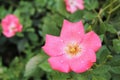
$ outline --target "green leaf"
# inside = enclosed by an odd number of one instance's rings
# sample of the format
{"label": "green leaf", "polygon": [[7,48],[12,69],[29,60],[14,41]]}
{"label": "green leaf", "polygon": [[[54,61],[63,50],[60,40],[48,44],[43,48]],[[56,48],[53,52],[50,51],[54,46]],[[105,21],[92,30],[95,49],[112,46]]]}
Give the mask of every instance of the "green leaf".
{"label": "green leaf", "polygon": [[67,13],[65,5],[64,3],[64,0],[55,0],[56,5],[55,6],[57,11],[64,16],[67,16],[68,15],[68,11]]}
{"label": "green leaf", "polygon": [[[100,29],[104,32],[100,32],[103,33],[106,31],[109,31],[111,33],[117,33],[116,29],[110,24],[106,23],[108,22],[103,22],[103,24],[102,22],[100,27],[102,27]],[[103,30],[104,29],[106,30]]]}
{"label": "green leaf", "polygon": [[52,70],[50,66],[50,65],[46,59],[45,61],[40,64],[39,67],[43,70],[47,72],[51,72]]}
{"label": "green leaf", "polygon": [[37,72],[39,67],[38,68],[39,64],[43,61],[43,56],[39,55],[35,55],[37,56],[32,57],[27,63],[25,67],[24,77],[25,75],[25,77],[29,77],[36,73]]}
{"label": "green leaf", "polygon": [[24,34],[20,32],[18,32],[17,34],[16,32],[16,36],[20,37],[24,37]]}
{"label": "green leaf", "polygon": [[48,0],[35,0],[35,5],[37,5],[37,8],[44,7],[46,5],[47,1]]}
{"label": "green leaf", "polygon": [[111,78],[112,77],[110,72],[109,71],[105,73],[100,75],[101,76],[105,78],[106,80],[110,80]]}
{"label": "green leaf", "polygon": [[31,21],[30,17],[21,16],[20,19],[20,21],[23,26],[23,31],[27,32],[25,31],[28,31],[26,30],[30,28],[32,24],[32,19]]}
{"label": "green leaf", "polygon": [[[55,15],[51,16],[52,20],[56,23],[57,26],[61,28],[62,26],[62,25],[64,18],[63,16],[57,14],[53,14]],[[60,20],[57,20],[58,19]]]}
{"label": "green leaf", "polygon": [[22,41],[21,39],[17,45],[17,47],[20,52],[24,50],[27,43],[27,40],[26,39],[22,39]]}
{"label": "green leaf", "polygon": [[[42,33],[43,31],[42,35],[45,36],[46,34],[59,35],[60,31],[55,22],[56,21],[51,21],[51,18],[50,17],[46,17],[45,19],[44,17],[44,25],[42,27]],[[50,16],[51,16],[51,15],[50,14]]]}
{"label": "green leaf", "polygon": [[103,43],[104,34],[102,34],[101,33],[100,38]]}
{"label": "green leaf", "polygon": [[97,53],[97,58],[99,61],[99,63],[105,63],[107,59],[107,58],[110,54],[110,52],[106,46],[102,46],[102,47]]}
{"label": "green leaf", "polygon": [[34,42],[38,41],[38,37],[36,33],[30,32],[32,33],[28,33],[28,36],[30,40]]}
{"label": "green leaf", "polygon": [[97,17],[98,14],[92,12],[88,12],[86,11],[84,16],[82,17],[85,18],[87,20],[91,20]]}
{"label": "green leaf", "polygon": [[120,74],[113,74],[112,79],[113,80],[120,80]]}
{"label": "green leaf", "polygon": [[110,72],[106,72],[106,73],[94,74],[92,74],[92,80],[110,80],[111,79],[111,75]]}
{"label": "green leaf", "polygon": [[73,76],[73,80],[88,80],[88,76],[87,78],[86,75],[78,74],[74,74]]}
{"label": "green leaf", "polygon": [[120,55],[115,55],[117,56],[113,56],[113,58],[109,61],[109,65],[111,65],[113,67],[120,66]]}
{"label": "green leaf", "polygon": [[91,25],[90,24],[86,30],[86,32],[90,32],[92,29]]}
{"label": "green leaf", "polygon": [[4,6],[1,5],[0,8],[0,12],[1,10],[0,15],[0,19],[4,18],[9,12],[10,14],[9,10],[6,10]]}
{"label": "green leaf", "polygon": [[106,24],[104,23],[100,23],[100,25],[98,29],[98,33],[100,34],[104,34],[106,32],[107,28]]}
{"label": "green leaf", "polygon": [[92,76],[92,80],[106,80],[104,77],[100,76]]}
{"label": "green leaf", "polygon": [[69,74],[57,72],[58,71],[53,71],[55,72],[51,72],[49,75],[49,78],[52,78],[49,80],[67,80],[68,79],[69,80],[70,77]]}
{"label": "green leaf", "polygon": [[98,7],[98,0],[85,0],[85,6],[88,10],[92,10]]}
{"label": "green leaf", "polygon": [[15,16],[20,17],[20,13],[19,9],[17,9],[14,11],[14,15],[17,15]]}
{"label": "green leaf", "polygon": [[113,49],[114,49],[116,53],[120,54],[120,40],[116,39],[114,39],[113,42]]}
{"label": "green leaf", "polygon": [[[33,6],[32,2],[22,1],[20,1],[20,4],[18,10],[19,8],[20,13],[21,13],[25,16],[29,16],[34,14],[35,12],[35,8]],[[27,6],[26,7],[26,5],[27,5]]]}
{"label": "green leaf", "polygon": [[103,65],[101,66],[96,66],[98,67],[94,69],[93,72],[95,74],[102,74],[106,73],[110,70],[111,66],[109,65]]}
{"label": "green leaf", "polygon": [[112,24],[105,23],[107,27],[107,31],[112,32],[110,33],[115,33],[116,35],[117,31],[112,25]]}
{"label": "green leaf", "polygon": [[80,21],[83,17],[84,13],[83,11],[76,11],[75,13],[68,15],[69,20],[72,22]]}
{"label": "green leaf", "polygon": [[120,66],[115,66],[117,67],[113,67],[112,66],[111,71],[116,74],[120,74]]}

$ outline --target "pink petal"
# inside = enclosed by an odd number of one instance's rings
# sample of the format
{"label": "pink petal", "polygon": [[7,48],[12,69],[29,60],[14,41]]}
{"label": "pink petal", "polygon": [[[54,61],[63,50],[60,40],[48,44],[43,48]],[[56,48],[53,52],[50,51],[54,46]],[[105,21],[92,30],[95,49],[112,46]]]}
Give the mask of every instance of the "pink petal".
{"label": "pink petal", "polygon": [[83,51],[81,51],[80,59],[81,57],[81,59],[84,58],[92,62],[96,62],[96,54],[93,50],[85,48],[84,47]]}
{"label": "pink petal", "polygon": [[76,6],[69,3],[69,0],[64,0],[66,4],[66,8],[68,12],[73,13],[77,10],[77,7]]}
{"label": "pink petal", "polygon": [[1,23],[3,25],[1,26],[8,27],[9,27],[10,24],[11,26],[12,22],[14,24],[15,23],[19,23],[19,21],[17,17],[14,15],[10,14],[8,15],[3,19]]}
{"label": "pink petal", "polygon": [[82,43],[84,45],[88,48],[92,49],[96,52],[101,46],[101,41],[99,37],[95,32],[92,31],[86,34],[84,39]]}
{"label": "pink petal", "polygon": [[66,7],[67,11],[70,11],[68,12],[73,13],[77,11],[77,7],[73,6],[68,6]]}
{"label": "pink petal", "polygon": [[63,43],[63,39],[62,41],[59,37],[48,35],[46,35],[46,42],[44,46],[42,47],[43,49],[46,53],[47,54],[50,56],[56,56],[64,54],[63,53],[62,49]]}
{"label": "pink petal", "polygon": [[94,62],[96,62],[96,57],[95,53],[91,50],[87,49],[89,50],[84,50],[82,51],[80,56],[79,57],[75,57],[70,60],[69,63],[72,70],[77,73],[81,73],[87,71],[89,69],[90,69]]}
{"label": "pink petal", "polygon": [[67,73],[71,71],[70,70],[67,60],[64,58],[66,57],[60,56],[56,57],[52,57],[48,59],[48,61],[53,69],[55,70],[59,70],[58,71]]}
{"label": "pink petal", "polygon": [[82,0],[76,0],[77,3],[76,4],[77,7],[81,10],[85,9],[84,8],[84,1]]}
{"label": "pink petal", "polygon": [[83,26],[82,21],[76,22],[77,23],[72,23],[66,20],[64,20],[62,29],[60,37],[64,40],[67,41],[74,40],[81,41],[82,37],[83,39],[84,34],[84,30]]}
{"label": "pink petal", "polygon": [[3,33],[5,36],[9,38],[14,36],[15,34],[15,32],[5,31],[3,31]]}
{"label": "pink petal", "polygon": [[19,22],[19,20],[16,16],[12,14],[9,14],[5,17],[7,21],[15,22]]}
{"label": "pink petal", "polygon": [[[85,72],[90,69],[93,64],[93,62],[88,61],[84,60],[84,63],[76,61],[75,64],[73,63],[72,65],[75,65],[71,67],[73,71],[77,73],[81,73]],[[77,64],[77,65],[76,66],[76,64]],[[79,66],[78,67],[78,65],[79,65]]]}
{"label": "pink petal", "polygon": [[11,37],[15,35],[17,31],[18,32],[21,32],[22,30],[22,26],[19,22],[19,20],[16,16],[12,14],[8,14],[4,19],[3,18],[1,22],[3,33],[6,37]]}
{"label": "pink petal", "polygon": [[82,4],[78,4],[77,8],[78,7],[81,11],[82,10],[84,9],[84,5]]}
{"label": "pink petal", "polygon": [[22,30],[23,26],[20,24],[17,25],[17,30],[18,32],[22,32]]}

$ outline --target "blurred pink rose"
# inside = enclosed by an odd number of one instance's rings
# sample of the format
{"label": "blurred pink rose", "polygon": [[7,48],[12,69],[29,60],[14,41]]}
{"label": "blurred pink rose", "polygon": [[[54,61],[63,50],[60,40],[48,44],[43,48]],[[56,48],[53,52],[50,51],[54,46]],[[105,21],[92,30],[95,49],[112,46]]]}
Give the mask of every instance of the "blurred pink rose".
{"label": "blurred pink rose", "polygon": [[73,13],[79,9],[82,10],[84,9],[84,1],[82,0],[64,0],[66,5],[66,8],[68,12]]}
{"label": "blurred pink rose", "polygon": [[96,33],[92,31],[85,34],[84,31],[83,25],[82,21],[76,22],[77,23],[72,23],[66,20],[64,20],[62,29],[60,37],[50,35],[46,35],[46,41],[44,46],[42,47],[43,49],[50,57],[48,60],[48,61],[53,69],[56,70],[61,71],[59,72],[64,72],[69,73],[67,72],[73,71],[77,73],[81,73],[86,71],[86,70],[90,69],[94,62],[96,62],[96,56],[95,52],[101,47],[101,41],[99,37]]}
{"label": "blurred pink rose", "polygon": [[15,32],[21,32],[22,30],[22,26],[19,21],[19,19],[15,16],[16,15],[11,14],[7,15],[3,20],[2,18],[1,26],[2,24],[3,33],[5,36],[9,38],[12,37],[17,33]]}

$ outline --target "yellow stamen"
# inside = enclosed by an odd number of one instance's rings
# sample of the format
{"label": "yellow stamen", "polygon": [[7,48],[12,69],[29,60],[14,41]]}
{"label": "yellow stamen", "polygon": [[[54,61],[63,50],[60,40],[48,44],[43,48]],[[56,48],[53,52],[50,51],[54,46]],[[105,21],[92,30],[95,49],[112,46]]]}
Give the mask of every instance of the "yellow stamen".
{"label": "yellow stamen", "polygon": [[81,49],[78,43],[71,43],[67,45],[66,49],[66,53],[72,56],[77,55],[81,50]]}

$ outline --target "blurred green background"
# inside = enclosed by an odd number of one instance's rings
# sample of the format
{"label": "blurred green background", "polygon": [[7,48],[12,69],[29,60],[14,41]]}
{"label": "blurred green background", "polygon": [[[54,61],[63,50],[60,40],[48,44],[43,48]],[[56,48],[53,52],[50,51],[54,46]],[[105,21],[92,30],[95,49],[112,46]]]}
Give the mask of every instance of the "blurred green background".
{"label": "blurred green background", "polygon": [[[120,0],[84,0],[84,4],[85,8],[84,10],[79,10],[72,14],[66,11],[66,7],[64,1],[65,0],[0,0],[0,20],[1,20],[8,14],[13,14],[17,16],[20,20],[20,22],[23,26],[23,30],[21,33],[17,33],[14,37],[10,38],[6,38],[2,33],[2,29],[0,26],[0,80],[120,80]],[[77,74],[72,72],[68,73],[69,74],[62,73],[52,70],[47,61],[48,57],[42,50],[41,48],[44,44],[46,34],[50,34],[52,35],[59,36],[61,29],[64,18],[72,22],[76,22],[82,20],[84,24],[85,31],[88,32],[92,30],[96,32],[100,37],[102,41],[102,48],[96,53],[97,57],[97,61],[94,65],[90,70],[86,72],[81,74]]]}

